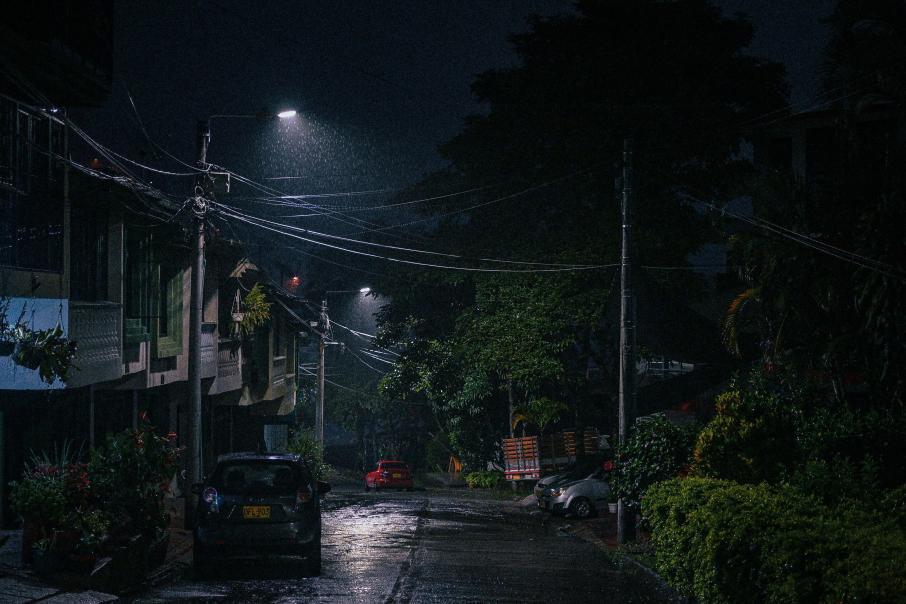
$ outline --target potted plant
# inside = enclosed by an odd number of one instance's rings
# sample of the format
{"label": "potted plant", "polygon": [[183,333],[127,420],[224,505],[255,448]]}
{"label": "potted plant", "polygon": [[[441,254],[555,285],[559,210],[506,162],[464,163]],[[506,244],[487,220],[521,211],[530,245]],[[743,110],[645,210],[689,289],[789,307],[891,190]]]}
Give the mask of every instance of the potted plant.
{"label": "potted plant", "polygon": [[23,517],[22,561],[27,562],[32,561],[32,545],[38,541],[52,538],[54,530],[63,525],[69,509],[67,501],[63,469],[56,465],[48,464],[30,465],[26,469],[21,480],[10,483],[10,497],[13,510]]}
{"label": "potted plant", "polygon": [[246,294],[242,302],[243,312],[238,312],[239,306],[234,307],[232,330],[233,335],[249,336],[258,327],[265,324],[269,320],[271,303],[267,301],[263,288],[257,282]]}

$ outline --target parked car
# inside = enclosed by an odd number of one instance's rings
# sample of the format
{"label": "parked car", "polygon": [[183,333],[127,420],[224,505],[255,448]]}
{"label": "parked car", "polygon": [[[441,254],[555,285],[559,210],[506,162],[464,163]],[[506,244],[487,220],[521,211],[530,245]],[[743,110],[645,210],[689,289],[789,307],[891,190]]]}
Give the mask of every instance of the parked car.
{"label": "parked car", "polygon": [[329,483],[314,480],[308,466],[296,454],[236,453],[220,457],[212,474],[204,483],[192,485],[192,492],[200,496],[195,518],[193,560],[195,568],[204,573],[213,569],[219,561],[265,558],[304,558],[303,570],[309,575],[319,575],[321,566],[321,526],[320,497],[330,492]]}
{"label": "parked car", "polygon": [[563,514],[570,513],[579,518],[586,518],[592,516],[600,509],[606,509],[610,494],[610,487],[607,479],[608,473],[603,467],[598,467],[589,474],[580,478],[572,478],[560,481],[544,489],[538,498],[538,504],[542,509],[555,514]]}
{"label": "parked car", "polygon": [[379,460],[376,469],[366,474],[364,478],[364,489],[367,491],[372,489],[391,488],[413,490],[413,480],[411,470],[407,464],[401,461],[391,460]]}
{"label": "parked car", "polygon": [[572,464],[562,471],[542,478],[536,484],[533,489],[533,493],[540,500],[545,490],[548,490],[555,486],[565,482],[570,482],[584,478],[593,473],[602,466],[603,460],[596,457],[585,458]]}

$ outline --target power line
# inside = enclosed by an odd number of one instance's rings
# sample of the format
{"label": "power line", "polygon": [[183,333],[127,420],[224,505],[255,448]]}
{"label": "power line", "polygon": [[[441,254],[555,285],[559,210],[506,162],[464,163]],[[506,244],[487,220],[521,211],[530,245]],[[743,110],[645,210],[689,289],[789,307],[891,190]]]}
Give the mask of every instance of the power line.
{"label": "power line", "polygon": [[223,204],[215,204],[221,207],[229,208],[234,212],[246,218],[256,220],[308,235],[315,236],[368,246],[392,250],[473,261],[536,266],[555,266],[577,268],[587,268],[595,265],[581,264],[553,263],[519,261],[489,258],[476,258],[453,254],[388,245],[354,239],[348,237],[324,233],[290,225],[243,213],[230,206]]}
{"label": "power line", "polygon": [[248,224],[288,237],[351,254],[374,258],[390,262],[422,267],[469,272],[504,273],[543,273],[566,272],[612,268],[620,265],[615,264],[561,268],[515,269],[504,269],[469,267],[462,267],[415,261],[385,256],[359,250],[350,249],[279,230],[275,228],[249,220],[225,210],[225,214]]}

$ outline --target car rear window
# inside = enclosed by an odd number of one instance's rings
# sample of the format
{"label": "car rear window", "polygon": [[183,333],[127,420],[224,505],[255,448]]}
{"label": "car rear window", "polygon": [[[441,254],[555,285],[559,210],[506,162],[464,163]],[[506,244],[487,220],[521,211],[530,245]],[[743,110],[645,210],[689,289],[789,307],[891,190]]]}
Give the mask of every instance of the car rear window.
{"label": "car rear window", "polygon": [[263,494],[286,495],[295,493],[302,477],[298,468],[293,464],[285,462],[257,460],[227,462],[218,466],[212,478],[212,484],[220,493],[237,495],[250,494]]}
{"label": "car rear window", "polygon": [[397,470],[408,469],[406,464],[401,462],[386,462],[381,464],[382,468],[388,470]]}

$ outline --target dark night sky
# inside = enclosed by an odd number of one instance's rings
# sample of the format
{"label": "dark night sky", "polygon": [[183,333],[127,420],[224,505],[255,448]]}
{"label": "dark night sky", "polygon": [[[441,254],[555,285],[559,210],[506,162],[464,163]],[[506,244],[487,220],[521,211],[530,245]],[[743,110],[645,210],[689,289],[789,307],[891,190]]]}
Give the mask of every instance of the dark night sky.
{"label": "dark night sky", "polygon": [[[469,85],[475,73],[512,64],[517,60],[506,39],[509,33],[525,30],[528,14],[554,14],[572,11],[567,0],[522,0],[371,2],[142,2],[127,0],[116,2],[115,85],[113,94],[101,109],[75,113],[76,119],[99,140],[137,159],[158,165],[135,124],[124,89],[128,84],[150,133],[165,147],[187,161],[193,158],[195,120],[210,113],[242,113],[289,106],[299,109],[303,119],[294,124],[233,121],[215,123],[210,158],[256,179],[279,176],[302,176],[302,180],[282,182],[295,193],[370,189],[408,185],[441,163],[434,148],[457,132],[464,116],[482,109],[470,96]],[[746,12],[757,27],[752,52],[786,63],[793,85],[793,102],[804,109],[820,84],[820,53],[827,36],[821,19],[829,13],[832,0],[719,0],[726,13]]]}

